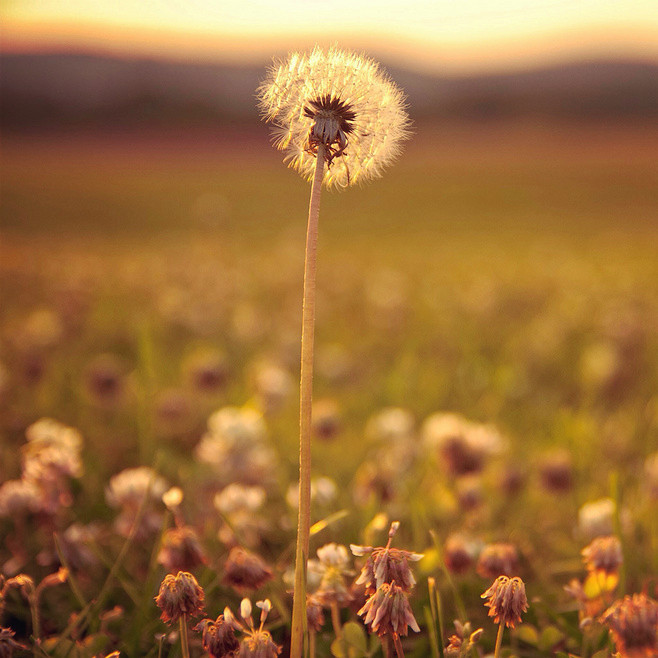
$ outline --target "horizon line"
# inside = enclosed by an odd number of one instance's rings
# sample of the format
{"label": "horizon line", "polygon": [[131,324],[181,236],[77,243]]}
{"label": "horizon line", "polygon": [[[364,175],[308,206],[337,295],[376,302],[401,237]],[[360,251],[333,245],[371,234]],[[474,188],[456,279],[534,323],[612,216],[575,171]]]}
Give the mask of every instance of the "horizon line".
{"label": "horizon line", "polygon": [[[593,29],[584,34],[582,30],[549,32],[542,39],[532,38],[505,39],[497,46],[495,58],[491,56],[491,44],[481,44],[474,48],[464,44],[434,44],[401,38],[387,39],[385,35],[345,34],[339,45],[358,52],[367,52],[387,64],[424,73],[452,75],[472,75],[525,70],[581,61],[612,60],[658,61],[658,46],[651,29],[633,29],[631,35],[621,32],[612,40],[607,30]],[[316,44],[325,47],[336,44],[337,40],[316,35],[278,35],[267,40],[218,34],[213,32],[197,33],[101,24],[70,24],[62,25],[30,23],[19,26],[15,23],[4,27],[0,53],[70,53],[189,62],[212,62],[225,64],[262,65],[293,50],[305,50]]]}

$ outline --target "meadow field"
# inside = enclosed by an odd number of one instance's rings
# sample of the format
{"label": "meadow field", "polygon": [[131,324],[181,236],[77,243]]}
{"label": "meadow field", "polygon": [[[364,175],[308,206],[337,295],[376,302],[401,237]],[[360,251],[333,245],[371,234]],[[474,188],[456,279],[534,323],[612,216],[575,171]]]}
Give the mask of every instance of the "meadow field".
{"label": "meadow field", "polygon": [[[377,656],[385,650],[361,623],[364,590],[352,584],[365,562],[348,545],[386,546],[391,521],[401,522],[392,546],[424,555],[410,565],[417,583],[408,601],[421,630],[401,638],[406,657],[492,655],[498,630],[480,596],[500,574],[523,578],[529,606],[516,628],[504,631],[502,656],[655,656],[648,642],[641,653],[624,653],[624,618],[602,619],[606,610],[627,595],[638,595],[656,620],[658,579],[658,128],[649,126],[540,123],[418,124],[402,156],[380,181],[345,191],[324,193],[320,226],[313,455],[314,491],[311,553],[333,542],[308,572],[327,621],[312,631],[315,656]],[[205,612],[188,625],[191,656],[202,656],[202,618],[216,619],[227,605],[237,617],[242,597],[273,602],[265,625],[287,656],[297,505],[300,322],[308,185],[284,165],[269,143],[266,127],[233,127],[226,130],[26,133],[3,136],[0,264],[0,517],[1,610],[2,643],[37,656],[182,655],[177,624],[165,624],[154,600],[166,573],[192,572],[205,592]]]}

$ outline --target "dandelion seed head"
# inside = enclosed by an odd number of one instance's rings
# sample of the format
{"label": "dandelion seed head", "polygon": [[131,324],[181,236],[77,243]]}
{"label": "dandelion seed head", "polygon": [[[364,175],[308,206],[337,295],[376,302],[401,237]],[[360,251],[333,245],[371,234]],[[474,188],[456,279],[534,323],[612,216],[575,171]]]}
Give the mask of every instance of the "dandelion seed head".
{"label": "dandelion seed head", "polygon": [[409,120],[405,110],[404,95],[374,61],[366,57],[333,47],[326,52],[317,46],[309,53],[292,53],[287,60],[276,62],[258,91],[259,103],[264,119],[273,124],[273,145],[285,153],[284,160],[306,178],[312,180],[319,145],[324,145],[326,166],[323,182],[326,186],[345,186],[381,176],[383,169],[393,161],[400,151],[400,144],[408,135]]}

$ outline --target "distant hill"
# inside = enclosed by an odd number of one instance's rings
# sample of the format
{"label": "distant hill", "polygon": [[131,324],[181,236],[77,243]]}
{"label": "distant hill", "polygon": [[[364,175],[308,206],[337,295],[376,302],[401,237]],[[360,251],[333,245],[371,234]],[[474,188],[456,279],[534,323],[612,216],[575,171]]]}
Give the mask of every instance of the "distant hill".
{"label": "distant hill", "polygon": [[[6,130],[67,124],[117,125],[147,122],[164,124],[185,122],[244,123],[256,121],[255,90],[264,74],[264,68],[230,66],[221,64],[123,58],[88,54],[3,54],[0,78],[2,127]],[[511,117],[542,116],[566,119],[611,119],[622,121],[658,118],[658,63],[637,61],[601,60],[558,65],[525,71],[460,77],[435,76],[389,67],[390,74],[407,93],[412,116],[417,119],[434,117],[482,120]]]}

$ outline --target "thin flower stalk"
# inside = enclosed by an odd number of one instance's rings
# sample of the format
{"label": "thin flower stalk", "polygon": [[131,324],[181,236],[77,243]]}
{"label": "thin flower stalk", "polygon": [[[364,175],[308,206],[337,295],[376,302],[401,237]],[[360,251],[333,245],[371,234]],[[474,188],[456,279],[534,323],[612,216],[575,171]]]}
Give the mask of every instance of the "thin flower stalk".
{"label": "thin flower stalk", "polygon": [[190,658],[189,646],[189,642],[187,622],[187,614],[185,613],[180,617],[179,621],[181,637],[181,647],[183,658]]}
{"label": "thin flower stalk", "polygon": [[322,180],[324,172],[324,145],[319,144],[309,206],[306,247],[302,319],[300,394],[299,506],[295,570],[295,583],[292,622],[292,656],[302,656],[303,639],[306,634],[306,569],[309,556],[309,550],[311,494],[311,420],[316,286],[318,228]]}
{"label": "thin flower stalk", "polygon": [[299,505],[291,641],[291,658],[302,658],[307,633],[306,602],[306,576],[309,553],[311,482],[311,422],[318,226],[322,184],[344,186],[379,176],[381,172],[399,153],[399,142],[407,136],[408,119],[405,111],[403,94],[371,59],[333,48],[326,52],[316,47],[308,54],[292,53],[287,60],[275,65],[258,91],[259,103],[265,119],[274,125],[274,146],[285,152],[285,160],[312,182],[306,242],[302,320],[300,387],[300,452]]}

